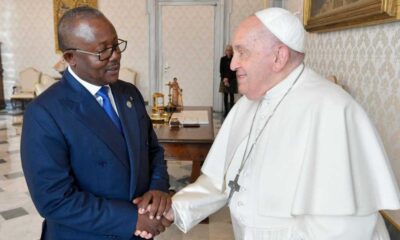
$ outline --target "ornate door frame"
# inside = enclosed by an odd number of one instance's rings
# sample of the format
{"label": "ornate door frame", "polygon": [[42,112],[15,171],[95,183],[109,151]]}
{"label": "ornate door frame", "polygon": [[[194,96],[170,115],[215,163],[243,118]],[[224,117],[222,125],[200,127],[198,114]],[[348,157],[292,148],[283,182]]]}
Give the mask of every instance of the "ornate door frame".
{"label": "ornate door frame", "polygon": [[213,64],[214,68],[213,73],[213,107],[215,111],[222,111],[222,96],[218,91],[220,79],[218,66],[220,59],[224,52],[224,47],[229,41],[230,17],[232,5],[232,0],[147,0],[147,10],[149,18],[149,84],[150,96],[155,92],[159,92],[163,90],[162,81],[163,83],[162,74],[163,68],[160,53],[162,47],[161,42],[161,32],[162,6],[187,6],[210,5],[215,6],[214,35],[214,53]]}

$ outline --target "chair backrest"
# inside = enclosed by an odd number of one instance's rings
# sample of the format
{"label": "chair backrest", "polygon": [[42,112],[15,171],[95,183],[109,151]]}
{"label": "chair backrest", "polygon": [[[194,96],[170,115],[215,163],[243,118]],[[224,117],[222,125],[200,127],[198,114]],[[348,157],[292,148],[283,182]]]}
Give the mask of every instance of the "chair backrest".
{"label": "chair backrest", "polygon": [[55,78],[46,74],[42,74],[40,78],[40,81],[38,81],[42,84],[46,85],[50,84],[50,85],[58,81],[56,80],[55,79]]}
{"label": "chair backrest", "polygon": [[129,68],[121,68],[119,74],[119,79],[133,84],[134,85],[136,85],[136,75],[137,75],[135,71]]}
{"label": "chair backrest", "polygon": [[40,95],[42,93],[53,84],[57,82],[58,81],[54,78],[46,74],[42,74],[39,82],[35,84],[35,92],[36,96]]}
{"label": "chair backrest", "polygon": [[41,84],[42,83],[39,83],[35,84],[35,96],[37,96],[44,92],[49,86]]}
{"label": "chair backrest", "polygon": [[35,86],[35,84],[39,82],[41,74],[42,73],[35,69],[30,67],[20,72],[19,77],[20,75],[19,83],[21,87],[21,92],[34,92]]}

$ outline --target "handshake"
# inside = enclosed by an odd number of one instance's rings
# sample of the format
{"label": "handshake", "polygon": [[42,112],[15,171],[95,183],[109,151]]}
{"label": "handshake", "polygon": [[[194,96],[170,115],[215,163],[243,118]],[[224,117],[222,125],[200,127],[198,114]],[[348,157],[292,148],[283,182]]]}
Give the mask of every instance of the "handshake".
{"label": "handshake", "polygon": [[155,190],[151,190],[146,193],[142,196],[134,199],[133,203],[137,205],[138,209],[138,217],[137,222],[136,229],[134,234],[143,238],[149,239],[165,231],[166,227],[170,226],[174,220],[173,210],[171,207],[172,203],[171,198],[169,194],[161,191]]}

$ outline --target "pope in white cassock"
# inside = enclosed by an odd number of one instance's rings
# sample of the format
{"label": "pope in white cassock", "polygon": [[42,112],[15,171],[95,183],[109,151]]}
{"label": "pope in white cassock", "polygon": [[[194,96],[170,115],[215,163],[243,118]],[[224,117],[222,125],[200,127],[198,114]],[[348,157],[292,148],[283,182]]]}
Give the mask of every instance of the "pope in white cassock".
{"label": "pope in white cassock", "polygon": [[224,122],[202,168],[202,174],[196,182],[186,187],[172,197],[172,210],[167,215],[185,233],[205,218],[228,204],[230,209],[235,239],[256,240],[373,240],[390,239],[383,221],[378,211],[382,209],[399,209],[399,191],[382,143],[367,115],[357,102],[340,87],[325,79],[303,64],[305,31],[299,19],[284,9],[270,8],[259,12],[243,21],[235,33],[233,41],[234,55],[230,67],[236,71],[239,89],[244,96],[235,105]]}

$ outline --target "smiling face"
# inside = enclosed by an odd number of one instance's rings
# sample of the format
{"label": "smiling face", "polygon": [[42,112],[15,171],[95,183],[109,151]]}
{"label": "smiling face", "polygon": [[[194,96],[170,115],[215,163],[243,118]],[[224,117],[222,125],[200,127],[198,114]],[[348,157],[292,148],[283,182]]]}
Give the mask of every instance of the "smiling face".
{"label": "smiling face", "polygon": [[[69,47],[95,53],[99,52],[118,43],[118,37],[115,29],[111,23],[105,18],[100,16],[101,17],[87,18],[83,18],[77,19],[71,23],[71,32],[68,38]],[[92,84],[101,86],[113,83],[117,81],[120,67],[121,53],[115,51],[110,58],[101,62],[97,56],[75,51],[65,51],[64,57],[74,72],[82,79]]]}
{"label": "smiling face", "polygon": [[235,33],[233,40],[233,45],[234,55],[231,64],[231,69],[236,72],[239,92],[251,100],[255,100],[259,99],[275,84],[273,78],[273,65],[276,60],[276,57],[273,49],[276,44],[276,42],[272,36],[255,16],[252,16],[248,18],[240,25]]}

